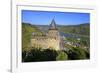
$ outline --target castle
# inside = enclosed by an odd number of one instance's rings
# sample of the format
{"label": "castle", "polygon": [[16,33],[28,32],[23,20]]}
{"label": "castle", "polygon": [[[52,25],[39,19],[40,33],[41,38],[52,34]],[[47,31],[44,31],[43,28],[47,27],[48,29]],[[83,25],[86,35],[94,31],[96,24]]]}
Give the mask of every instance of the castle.
{"label": "castle", "polygon": [[60,35],[59,31],[58,30],[54,19],[53,19],[49,27],[47,34],[43,35],[34,35],[36,34],[32,35],[31,42],[31,46],[34,47],[39,48],[46,49],[50,48],[49,49],[59,50],[63,50],[64,49],[63,45],[64,47],[63,39]]}

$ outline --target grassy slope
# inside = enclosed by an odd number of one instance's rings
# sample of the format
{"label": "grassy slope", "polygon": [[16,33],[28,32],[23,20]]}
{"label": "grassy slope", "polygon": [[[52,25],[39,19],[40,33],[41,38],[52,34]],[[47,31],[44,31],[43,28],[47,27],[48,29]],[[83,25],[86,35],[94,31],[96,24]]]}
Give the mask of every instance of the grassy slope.
{"label": "grassy slope", "polygon": [[23,49],[27,49],[30,45],[30,41],[32,34],[32,32],[36,32],[41,33],[39,29],[36,27],[27,23],[22,23],[22,47]]}

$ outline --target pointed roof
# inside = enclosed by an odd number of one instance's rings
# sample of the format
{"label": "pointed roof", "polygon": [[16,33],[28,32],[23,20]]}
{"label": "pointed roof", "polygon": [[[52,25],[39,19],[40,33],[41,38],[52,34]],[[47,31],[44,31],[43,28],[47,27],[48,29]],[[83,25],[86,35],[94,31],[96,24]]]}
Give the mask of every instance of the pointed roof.
{"label": "pointed roof", "polygon": [[56,24],[54,19],[53,19],[50,25],[50,28],[48,29],[53,30],[57,30]]}

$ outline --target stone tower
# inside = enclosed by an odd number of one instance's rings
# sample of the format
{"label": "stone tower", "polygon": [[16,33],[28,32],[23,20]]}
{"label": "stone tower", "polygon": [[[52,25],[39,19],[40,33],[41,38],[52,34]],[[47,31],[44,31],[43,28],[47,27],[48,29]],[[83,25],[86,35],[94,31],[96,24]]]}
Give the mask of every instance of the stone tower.
{"label": "stone tower", "polygon": [[49,41],[49,46],[50,46],[55,49],[58,50],[60,50],[60,35],[58,30],[54,19],[53,19],[51,23],[48,31],[48,35],[46,35],[50,38],[48,39]]}
{"label": "stone tower", "polygon": [[51,37],[58,37],[59,36],[59,32],[56,25],[54,18],[51,23],[49,28],[48,35]]}

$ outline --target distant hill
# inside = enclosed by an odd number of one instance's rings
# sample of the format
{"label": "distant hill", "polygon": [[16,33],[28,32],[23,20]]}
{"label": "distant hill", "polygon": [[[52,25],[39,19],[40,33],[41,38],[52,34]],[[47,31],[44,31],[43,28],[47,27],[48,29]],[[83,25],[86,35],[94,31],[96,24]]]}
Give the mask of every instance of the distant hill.
{"label": "distant hill", "polygon": [[76,25],[72,25],[64,26],[66,25],[62,26],[58,26],[59,30],[65,33],[71,33],[75,34],[88,35],[90,34],[90,24],[89,23],[85,23],[83,24]]}
{"label": "distant hill", "polygon": [[[79,34],[84,35],[89,35],[90,33],[90,24],[88,23],[82,23],[84,24],[72,25],[59,25],[57,26],[60,32],[67,33]],[[43,32],[47,32],[48,28],[49,30],[49,25],[36,25],[36,27],[37,27]]]}
{"label": "distant hill", "polygon": [[43,33],[35,26],[28,23],[22,23],[22,47],[23,49],[27,49],[30,45],[30,41],[32,34],[32,32],[38,32],[38,34],[39,34]]}

